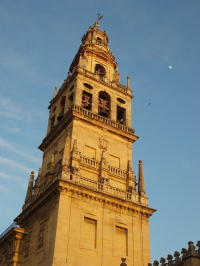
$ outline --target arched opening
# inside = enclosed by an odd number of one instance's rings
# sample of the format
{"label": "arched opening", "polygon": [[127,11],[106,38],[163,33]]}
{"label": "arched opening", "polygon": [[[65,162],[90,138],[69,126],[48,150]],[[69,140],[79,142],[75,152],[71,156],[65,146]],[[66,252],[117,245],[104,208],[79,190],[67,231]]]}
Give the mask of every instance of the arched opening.
{"label": "arched opening", "polygon": [[85,91],[83,91],[82,94],[82,108],[84,108],[88,110],[91,110],[92,102],[92,94],[89,93]]}
{"label": "arched opening", "polygon": [[105,69],[102,65],[98,64],[96,64],[95,67],[95,73],[99,75],[101,77],[105,77],[106,70]]}
{"label": "arched opening", "polygon": [[117,122],[121,124],[125,124],[126,122],[126,109],[119,106],[117,106]]}
{"label": "arched opening", "polygon": [[110,100],[110,96],[107,92],[103,91],[102,91],[100,92],[99,93],[98,108],[98,114],[105,117],[109,117],[110,115],[110,105],[111,107]]}
{"label": "arched opening", "polygon": [[62,118],[64,114],[65,104],[66,97],[64,96],[63,96],[60,102],[60,109],[61,111],[58,117],[57,118],[57,119],[59,122]]}

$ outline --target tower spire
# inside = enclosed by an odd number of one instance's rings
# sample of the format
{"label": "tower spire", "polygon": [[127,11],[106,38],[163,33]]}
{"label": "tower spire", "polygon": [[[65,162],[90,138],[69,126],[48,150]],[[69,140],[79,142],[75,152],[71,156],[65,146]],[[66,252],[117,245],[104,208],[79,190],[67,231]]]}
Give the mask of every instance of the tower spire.
{"label": "tower spire", "polygon": [[142,160],[139,160],[139,165],[138,163],[139,168],[138,175],[138,191],[139,195],[144,196],[142,195],[146,194],[145,189],[144,172]]}

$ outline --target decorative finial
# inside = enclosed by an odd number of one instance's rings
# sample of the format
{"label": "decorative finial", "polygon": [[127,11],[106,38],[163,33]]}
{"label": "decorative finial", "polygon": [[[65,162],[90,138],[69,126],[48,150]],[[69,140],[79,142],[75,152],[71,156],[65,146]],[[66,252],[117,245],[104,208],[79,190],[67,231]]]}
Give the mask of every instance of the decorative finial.
{"label": "decorative finial", "polygon": [[139,174],[138,183],[138,191],[140,195],[144,196],[145,192],[145,188],[144,173],[142,160],[139,160],[139,165],[138,176]]}
{"label": "decorative finial", "polygon": [[121,258],[122,264],[121,262],[120,266],[127,266],[126,262],[126,258]]}
{"label": "decorative finial", "polygon": [[28,185],[26,196],[25,201],[25,205],[27,203],[29,199],[32,195],[33,191],[34,176],[34,171],[31,171],[31,173]]}
{"label": "decorative finial", "polygon": [[188,245],[188,255],[196,255],[196,250],[195,249],[194,242],[190,241],[188,243],[189,247]]}
{"label": "decorative finial", "polygon": [[54,98],[57,94],[58,87],[55,87],[54,90]]}
{"label": "decorative finial", "polygon": [[130,76],[127,76],[127,86],[130,90]]}

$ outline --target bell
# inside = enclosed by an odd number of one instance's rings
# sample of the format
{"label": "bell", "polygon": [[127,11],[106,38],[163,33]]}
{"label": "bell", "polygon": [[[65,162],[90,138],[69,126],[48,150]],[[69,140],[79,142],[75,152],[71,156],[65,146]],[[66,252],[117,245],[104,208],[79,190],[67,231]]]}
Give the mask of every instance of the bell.
{"label": "bell", "polygon": [[108,115],[105,108],[101,107],[99,108],[100,110],[99,111],[99,115],[103,116],[104,117],[108,117]]}
{"label": "bell", "polygon": [[57,119],[59,122],[62,118],[64,114],[64,110],[62,110],[57,118]]}
{"label": "bell", "polygon": [[90,110],[90,104],[87,102],[82,102],[82,107],[85,109]]}
{"label": "bell", "polygon": [[63,115],[61,113],[57,118],[58,122],[59,121],[62,119]]}

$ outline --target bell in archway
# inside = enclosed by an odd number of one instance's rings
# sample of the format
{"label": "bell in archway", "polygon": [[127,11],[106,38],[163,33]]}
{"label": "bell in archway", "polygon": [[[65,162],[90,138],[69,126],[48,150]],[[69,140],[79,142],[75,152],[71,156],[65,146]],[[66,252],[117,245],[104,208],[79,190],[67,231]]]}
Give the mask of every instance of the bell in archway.
{"label": "bell in archway", "polygon": [[108,117],[108,115],[106,109],[103,107],[99,107],[99,115],[106,117]]}

